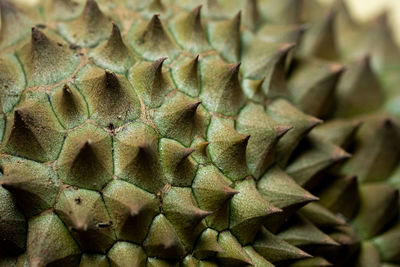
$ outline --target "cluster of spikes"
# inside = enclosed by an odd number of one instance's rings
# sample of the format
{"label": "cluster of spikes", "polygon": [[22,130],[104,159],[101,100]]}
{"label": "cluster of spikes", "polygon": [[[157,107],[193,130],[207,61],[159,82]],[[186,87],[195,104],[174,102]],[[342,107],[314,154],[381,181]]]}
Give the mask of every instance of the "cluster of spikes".
{"label": "cluster of spikes", "polygon": [[6,0],[0,0],[0,135],[1,141],[0,168],[0,266],[102,266],[204,266],[304,266],[317,267],[330,266],[391,267],[400,266],[400,221],[399,216],[400,162],[400,50],[394,41],[385,14],[364,25],[354,20],[341,0],[328,7],[311,0],[209,0],[200,5],[196,0],[97,0],[43,0],[33,7],[25,7]]}

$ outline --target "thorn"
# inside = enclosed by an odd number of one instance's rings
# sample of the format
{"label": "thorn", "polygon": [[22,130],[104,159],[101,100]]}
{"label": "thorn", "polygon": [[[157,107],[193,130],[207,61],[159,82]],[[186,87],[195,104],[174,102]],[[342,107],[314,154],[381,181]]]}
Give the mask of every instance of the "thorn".
{"label": "thorn", "polygon": [[297,45],[294,43],[282,43],[284,44],[280,44],[280,52],[283,54],[285,54],[294,48]]}
{"label": "thorn", "polygon": [[275,131],[277,135],[279,138],[283,136],[285,134],[290,130],[293,129],[293,126],[285,125],[279,125],[275,127]]}
{"label": "thorn", "polygon": [[164,57],[160,58],[155,61],[154,61],[153,65],[156,70],[157,74],[159,72],[161,72],[164,61],[168,59],[167,57]]}
{"label": "thorn", "polygon": [[193,148],[185,148],[183,152],[182,160],[185,159],[195,151],[197,150]]}
{"label": "thorn", "polygon": [[332,73],[333,74],[337,74],[342,73],[345,69],[345,67],[341,64],[337,63],[333,63],[329,65],[329,68]]}
{"label": "thorn", "polygon": [[186,110],[189,111],[189,112],[194,114],[198,107],[202,102],[200,101],[192,103],[191,103],[186,106]]}
{"label": "thorn", "polygon": [[33,44],[34,43],[40,43],[44,41],[46,41],[48,40],[45,34],[36,27],[32,27],[32,32],[31,36]]}

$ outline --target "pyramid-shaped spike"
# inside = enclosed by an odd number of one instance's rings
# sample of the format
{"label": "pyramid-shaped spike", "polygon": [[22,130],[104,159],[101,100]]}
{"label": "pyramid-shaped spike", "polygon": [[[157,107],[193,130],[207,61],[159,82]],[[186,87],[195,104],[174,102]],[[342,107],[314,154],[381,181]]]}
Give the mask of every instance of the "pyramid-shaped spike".
{"label": "pyramid-shaped spike", "polygon": [[[147,257],[145,252],[142,247],[138,245],[123,241],[119,241],[114,244],[112,248],[108,251],[107,255],[110,260],[111,265],[118,266],[145,266]],[[121,255],[125,255],[122,258]],[[108,260],[107,263],[108,265]]]}
{"label": "pyramid-shaped spike", "polygon": [[210,49],[207,41],[205,32],[202,25],[201,18],[201,10],[202,6],[200,5],[192,10],[191,12],[179,16],[170,23],[170,28],[172,33],[177,41],[179,45],[193,53],[198,53],[203,52]]}
{"label": "pyramid-shaped spike", "polygon": [[273,263],[282,261],[287,260],[297,260],[310,257],[312,256],[298,248],[289,244],[279,237],[273,234],[269,231],[266,228],[262,227],[257,236],[255,241],[253,245],[254,249],[267,260]]}
{"label": "pyramid-shaped spike", "polygon": [[65,84],[55,89],[51,99],[52,105],[55,112],[58,118],[65,128],[69,129],[77,126],[83,123],[88,117],[88,111],[84,100],[75,86],[71,84]]}
{"label": "pyramid-shaped spike", "polygon": [[384,97],[378,76],[373,71],[370,61],[370,56],[367,55],[360,60],[355,61],[347,67],[345,72],[340,81],[337,91],[337,104],[335,111],[336,116],[345,117],[358,115],[364,113],[368,113],[380,107],[383,103]]}
{"label": "pyramid-shaped spike", "polygon": [[300,49],[300,53],[310,56],[314,56],[318,58],[329,60],[336,60],[338,57],[338,52],[336,36],[335,31],[335,24],[336,14],[333,10],[329,14],[320,21],[317,22],[312,25],[305,35]]}
{"label": "pyramid-shaped spike", "polygon": [[3,158],[0,163],[3,175],[0,180],[0,184],[12,194],[16,202],[23,212],[28,218],[41,212],[51,207],[55,203],[57,192],[59,186],[56,175],[52,169],[36,162],[25,160],[18,158]]}
{"label": "pyramid-shaped spike", "polygon": [[223,231],[225,232],[220,233],[218,237],[218,242],[224,252],[219,252],[217,255],[218,260],[224,265],[228,266],[243,265],[252,265],[253,263],[250,258],[237,240],[232,234],[232,233],[228,231]]}
{"label": "pyramid-shaped spike", "polygon": [[210,160],[208,154],[208,148],[209,142],[204,139],[200,137],[194,137],[196,138],[192,141],[191,148],[195,149],[191,155],[194,160],[200,164],[204,164],[209,162]]}
{"label": "pyramid-shaped spike", "polygon": [[217,252],[223,252],[223,251],[217,240],[218,238],[218,232],[210,228],[208,228],[202,232],[196,244],[194,251],[194,255],[199,259],[203,259],[213,257],[215,257]]}
{"label": "pyramid-shaped spike", "polygon": [[299,213],[308,219],[315,225],[318,227],[333,227],[343,225],[347,223],[341,218],[337,216],[331,212],[327,209],[317,203],[310,203],[305,206],[299,210]]}
{"label": "pyramid-shaped spike", "polygon": [[104,70],[93,65],[86,65],[77,75],[77,86],[80,88],[88,103],[91,118],[103,126],[108,126],[111,124],[114,126],[119,126],[125,122],[138,118],[140,113],[140,103],[138,97],[130,84],[124,75],[120,75],[108,70]]}
{"label": "pyramid-shaped spike", "polygon": [[358,132],[356,139],[358,145],[355,149],[352,158],[346,162],[342,169],[343,173],[351,175],[356,173],[360,182],[369,181],[379,181],[389,177],[390,174],[396,166],[398,157],[400,156],[400,126],[395,119],[384,116],[374,116],[364,123]]}
{"label": "pyramid-shaped spike", "polygon": [[180,239],[187,248],[192,248],[198,236],[203,231],[204,227],[200,222],[207,216],[213,212],[203,210],[197,207],[190,188],[172,187],[166,194],[163,200],[163,212],[168,220],[172,223]]}
{"label": "pyramid-shaped spike", "polygon": [[296,215],[291,218],[286,228],[281,231],[278,235],[281,238],[292,245],[300,247],[304,246],[315,245],[319,245],[338,246],[340,245],[327,235],[320,230],[308,220],[304,217],[300,215]]}
{"label": "pyramid-shaped spike", "polygon": [[55,207],[55,211],[70,230],[75,239],[83,250],[89,250],[104,253],[109,249],[116,239],[112,226],[112,222],[104,203],[100,194],[94,191],[69,188],[62,191]]}
{"label": "pyramid-shaped spike", "polygon": [[243,24],[247,27],[252,31],[255,32],[260,23],[262,19],[262,15],[260,13],[260,9],[258,5],[259,1],[255,0],[247,0],[242,2],[243,8]]}
{"label": "pyramid-shaped spike", "polygon": [[250,136],[239,134],[233,127],[233,120],[214,117],[211,121],[207,135],[210,142],[208,149],[211,158],[215,165],[228,177],[233,180],[237,180],[245,177],[248,173],[246,162],[246,149]]}
{"label": "pyramid-shaped spike", "polygon": [[289,57],[288,56],[295,46],[293,43],[273,43],[256,38],[244,48],[243,65],[245,76],[254,79],[264,79],[262,85],[263,93],[270,98],[283,97],[288,98],[290,95],[286,83],[286,69]]}
{"label": "pyramid-shaped spike", "polygon": [[59,31],[62,36],[71,43],[83,47],[90,47],[94,46],[100,42],[108,37],[108,33],[112,26],[110,19],[106,17],[100,9],[98,5],[95,0],[87,0],[85,5],[80,16],[73,20],[64,23],[60,23],[58,26]]}
{"label": "pyramid-shaped spike", "polygon": [[[267,216],[281,212],[281,209],[277,208],[263,198],[256,188],[256,185],[253,179],[245,179],[234,187],[239,193],[232,196],[230,211],[230,230],[236,237],[240,243],[244,245],[253,242],[255,236],[264,222]],[[245,203],[252,203],[251,207],[245,204]]]}
{"label": "pyramid-shaped spike", "polygon": [[338,146],[313,136],[311,136],[303,142],[303,146],[305,147],[300,155],[296,156],[286,168],[286,172],[291,176],[292,176],[297,183],[306,188],[312,188],[315,184],[319,173],[324,170],[343,160],[348,159],[351,155]]}
{"label": "pyramid-shaped spike", "polygon": [[161,13],[165,11],[166,9],[165,5],[163,4],[161,0],[150,0],[152,1],[148,4],[147,9],[149,12],[156,13]]}
{"label": "pyramid-shaped spike", "polygon": [[215,166],[210,165],[200,168],[197,172],[192,185],[193,192],[199,206],[201,208],[205,210],[215,211],[219,209],[223,203],[230,199],[239,192],[235,190],[230,187],[230,182]]}
{"label": "pyramid-shaped spike", "polygon": [[[327,247],[325,251],[327,252],[324,256],[329,260],[333,262],[338,265],[346,264],[353,255],[354,257],[354,253],[358,251],[360,247],[360,238],[354,228],[347,223],[342,225],[331,228],[325,228],[329,232],[329,236],[338,243],[340,244],[340,247],[333,246]],[[338,255],[342,256],[336,259],[335,259]]]}
{"label": "pyramid-shaped spike", "polygon": [[107,267],[109,263],[108,259],[106,255],[101,254],[83,253],[79,264],[82,265],[90,267],[94,266],[103,267]]}
{"label": "pyramid-shaped spike", "polygon": [[129,75],[129,80],[132,84],[141,98],[142,98],[145,104],[150,108],[152,108],[160,106],[166,94],[173,88],[171,79],[167,71],[163,70],[163,63],[167,58],[159,58],[152,63],[146,62],[142,62],[134,66],[128,71]]}
{"label": "pyramid-shaped spike", "polygon": [[145,238],[148,229],[151,223],[152,219],[159,212],[158,204],[155,196],[137,187],[126,182],[117,180],[109,183],[103,191],[103,196],[106,206],[109,211],[113,225],[117,238],[137,243],[141,243]]}
{"label": "pyramid-shaped spike", "polygon": [[372,66],[381,73],[388,69],[398,66],[398,62],[400,59],[400,49],[395,39],[393,31],[389,24],[389,15],[388,11],[384,11],[384,12],[376,17],[376,18],[367,29],[366,34],[359,50],[363,53],[371,53],[372,57]]}
{"label": "pyramid-shaped spike", "polygon": [[172,225],[167,219],[164,215],[160,214],[154,218],[149,230],[146,238],[143,244],[144,247],[148,256],[155,257],[165,258],[170,259],[178,259],[185,255],[185,249],[175,230]]}
{"label": "pyramid-shaped spike", "polygon": [[334,96],[340,78],[345,69],[342,65],[335,63],[328,63],[321,61],[311,61],[309,62],[304,62],[292,75],[289,82],[290,91],[294,102],[300,110],[308,114],[319,117],[325,117],[329,115],[334,107]]}
{"label": "pyramid-shaped spike", "polygon": [[396,261],[399,257],[400,253],[400,249],[398,245],[398,241],[400,237],[400,222],[398,222],[392,227],[386,231],[382,234],[378,236],[373,239],[373,243],[378,249],[383,260],[388,261]]}
{"label": "pyramid-shaped spike", "polygon": [[294,206],[304,205],[312,201],[318,200],[318,198],[314,196],[300,186],[288,175],[281,168],[277,166],[273,166],[261,177],[257,184],[257,189],[261,194],[264,199],[268,201],[273,205],[279,208],[284,209]]}
{"label": "pyramid-shaped spike", "polygon": [[179,90],[187,94],[192,97],[197,97],[200,92],[200,88],[199,65],[199,55],[193,58],[184,58],[181,60],[172,68],[171,72],[175,82]]}
{"label": "pyramid-shaped spike", "polygon": [[356,26],[357,22],[351,13],[351,12],[348,6],[347,1],[343,0],[338,0],[336,1],[335,1],[332,8],[334,9],[336,14],[337,14],[337,18],[338,28],[340,29],[341,26]]}
{"label": "pyramid-shaped spike", "polygon": [[275,148],[280,138],[293,127],[290,126],[279,124],[268,116],[265,112],[263,106],[254,104],[250,104],[242,108],[236,121],[236,129],[240,134],[249,135],[251,136],[246,149],[246,157],[247,165],[252,175],[257,179],[264,173],[267,168],[271,166],[275,159]]}
{"label": "pyramid-shaped spike", "polygon": [[91,124],[87,124],[71,132],[66,139],[57,163],[58,173],[63,182],[88,189],[100,190],[111,178],[112,174],[112,166],[111,139],[107,133]]}
{"label": "pyramid-shaped spike", "polygon": [[319,204],[323,205],[334,213],[340,213],[347,218],[351,219],[355,213],[358,209],[360,202],[358,186],[357,177],[355,176],[344,176],[342,177],[328,177],[326,186],[318,192],[319,199]]}
{"label": "pyramid-shaped spike", "polygon": [[146,22],[139,22],[133,25],[129,32],[128,37],[129,43],[134,50],[145,58],[149,60],[155,60],[159,58],[167,55],[172,58],[175,58],[180,53],[178,47],[172,40],[168,32],[165,28],[160,19],[158,14],[154,14],[150,21]]}
{"label": "pyramid-shaped spike", "polygon": [[138,123],[133,123],[126,127],[125,130],[118,133],[114,144],[115,170],[115,174],[119,177],[144,189],[151,192],[155,192],[162,189],[166,182],[162,170],[158,153],[158,136],[154,129],[145,124],[137,122]]}
{"label": "pyramid-shaped spike", "polygon": [[67,45],[63,43],[57,42],[47,37],[42,31],[37,28],[33,27],[30,41],[17,51],[17,55],[23,66],[27,81],[29,86],[54,83],[66,78],[73,72],[79,63],[79,59]]}
{"label": "pyramid-shaped spike", "polygon": [[[0,214],[3,214],[0,222],[0,226],[2,230],[0,234],[0,249],[9,255],[18,254],[24,252],[26,248],[27,224],[26,220],[24,216],[19,210],[13,197],[7,190],[0,186]],[[1,181],[5,178],[3,174]]]}
{"label": "pyramid-shaped spike", "polygon": [[33,218],[29,221],[28,230],[27,251],[29,266],[36,267],[45,266],[52,263],[59,264],[74,264],[78,266],[81,252],[78,246],[58,216],[53,213],[48,213]]}
{"label": "pyramid-shaped spike", "polygon": [[359,120],[349,120],[335,119],[326,122],[313,129],[312,134],[318,137],[318,138],[322,138],[329,142],[341,147],[346,148],[353,142],[356,134],[363,122]]}
{"label": "pyramid-shaped spike", "polygon": [[302,38],[307,29],[307,25],[292,25],[270,24],[266,24],[257,31],[257,36],[261,39],[268,42],[285,43],[289,44],[298,43],[302,40]]}
{"label": "pyramid-shaped spike", "polygon": [[264,102],[267,98],[267,97],[263,91],[263,84],[265,80],[265,77],[263,77],[259,79],[244,79],[243,82],[242,87],[243,85],[243,90],[247,97],[253,101],[260,104]]}
{"label": "pyramid-shaped spike", "polygon": [[169,99],[155,112],[154,117],[155,122],[161,135],[165,137],[174,139],[180,142],[186,146],[189,146],[193,136],[197,135],[205,137],[206,127],[209,121],[207,113],[200,107],[201,102],[187,97],[184,95],[179,93]]}
{"label": "pyramid-shaped spike", "polygon": [[240,60],[241,44],[240,26],[241,22],[241,12],[238,12],[232,19],[214,22],[208,24],[208,35],[211,45],[220,53],[222,57],[226,59],[230,62],[237,62]]}
{"label": "pyramid-shaped spike", "polygon": [[265,14],[263,14],[266,18],[266,20],[275,24],[279,24],[284,25],[289,24],[289,25],[293,24],[297,24],[301,22],[301,18],[303,3],[305,1],[299,0],[272,0],[268,1],[264,1],[260,2],[260,10]]}
{"label": "pyramid-shaped spike", "polygon": [[75,18],[78,17],[83,8],[84,2],[80,2],[78,3],[73,0],[51,0],[53,1],[46,2],[44,6],[45,14],[50,18],[54,20],[63,21],[70,20]]}
{"label": "pyramid-shaped spike", "polygon": [[356,260],[356,264],[359,266],[366,266],[367,264],[373,266],[380,266],[381,264],[381,260],[378,249],[374,246],[374,244],[368,241],[364,242],[362,242],[361,247],[360,246],[359,251],[358,256]]}
{"label": "pyramid-shaped spike", "polygon": [[0,32],[0,47],[4,48],[14,44],[29,35],[29,30],[31,25],[33,25],[37,18],[34,13],[24,9],[16,5],[15,1],[1,1],[0,6],[1,27]]}
{"label": "pyramid-shaped spike", "polygon": [[94,50],[92,50],[89,54],[94,60],[96,64],[104,68],[120,73],[125,73],[135,62],[134,56],[123,40],[119,27],[114,23],[112,23],[112,29],[111,34],[106,42],[99,46]]}
{"label": "pyramid-shaped spike", "polygon": [[[353,222],[358,234],[363,238],[366,239],[370,238],[378,234],[387,227],[389,223],[398,216],[398,208],[399,194],[398,190],[393,188],[389,185],[373,183],[371,183],[360,186],[360,197],[361,203],[359,211]],[[369,215],[373,213],[373,218]]]}
{"label": "pyramid-shaped spike", "polygon": [[255,266],[260,266],[271,267],[275,266],[270,262],[268,261],[262,256],[257,252],[256,252],[254,248],[250,246],[247,246],[243,248],[246,252]]}
{"label": "pyramid-shaped spike", "polygon": [[314,117],[309,116],[305,114],[296,108],[289,102],[283,99],[277,99],[269,104],[266,109],[266,114],[279,123],[280,123],[294,127],[279,140],[277,147],[277,161],[281,166],[285,166],[290,157],[294,150],[305,135],[307,135],[309,131],[322,122],[322,121]]}
{"label": "pyramid-shaped spike", "polygon": [[214,112],[221,113],[225,115],[234,115],[237,113],[244,103],[245,99],[239,80],[239,75],[240,63],[234,64],[227,64],[215,58],[212,59],[204,60],[201,66],[202,77],[201,81],[202,85],[202,92],[200,97],[204,106],[208,109]]}
{"label": "pyramid-shaped spike", "polygon": [[174,186],[190,186],[195,175],[197,170],[197,165],[190,155],[195,150],[192,148],[186,148],[176,141],[169,139],[163,138],[160,142],[160,157],[162,166],[166,177],[170,183]]}

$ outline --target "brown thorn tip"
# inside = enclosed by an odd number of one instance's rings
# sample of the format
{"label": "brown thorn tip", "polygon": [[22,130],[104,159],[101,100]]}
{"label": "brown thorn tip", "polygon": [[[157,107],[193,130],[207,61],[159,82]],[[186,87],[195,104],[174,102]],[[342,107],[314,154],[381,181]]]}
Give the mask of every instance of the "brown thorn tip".
{"label": "brown thorn tip", "polygon": [[297,45],[294,43],[284,43],[280,45],[280,51],[284,53],[285,53],[289,51],[295,47]]}

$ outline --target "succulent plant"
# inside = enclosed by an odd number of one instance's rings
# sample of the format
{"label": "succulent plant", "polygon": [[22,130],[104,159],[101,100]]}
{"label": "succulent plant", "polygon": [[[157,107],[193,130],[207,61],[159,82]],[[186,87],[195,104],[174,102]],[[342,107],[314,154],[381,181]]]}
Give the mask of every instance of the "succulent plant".
{"label": "succulent plant", "polygon": [[30,9],[8,0],[0,0],[1,21],[0,42],[0,139],[0,266],[293,266],[398,266],[400,262],[400,221],[399,214],[400,162],[400,95],[399,87],[400,51],[392,37],[385,15],[363,24],[354,20],[342,0],[326,7],[313,0],[212,0],[206,1],[140,0],[42,0]]}

